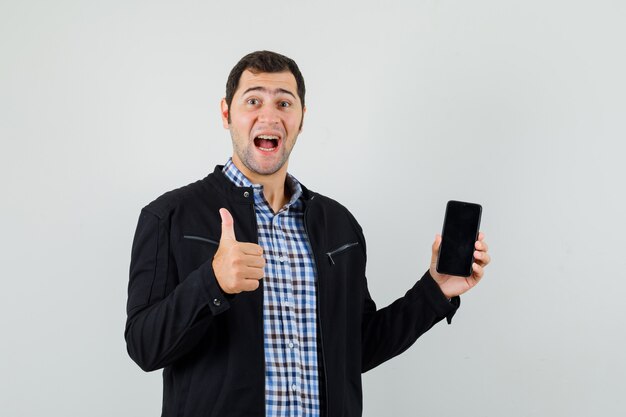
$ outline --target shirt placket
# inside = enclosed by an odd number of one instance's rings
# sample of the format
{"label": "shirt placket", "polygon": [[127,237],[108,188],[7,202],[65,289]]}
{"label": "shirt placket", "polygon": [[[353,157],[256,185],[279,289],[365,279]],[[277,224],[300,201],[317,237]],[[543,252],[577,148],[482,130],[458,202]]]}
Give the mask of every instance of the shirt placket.
{"label": "shirt placket", "polygon": [[289,248],[286,236],[284,232],[285,224],[285,220],[288,215],[288,210],[282,210],[276,214],[272,220],[272,232],[277,250],[277,263],[280,276],[280,281],[284,283],[281,296],[281,304],[283,324],[286,331],[281,345],[288,363],[287,376],[287,390],[291,399],[290,403],[294,406],[289,415],[297,416],[301,416],[302,406],[301,391],[302,393],[301,357],[298,326],[296,311],[296,301],[294,297],[294,287],[293,287],[291,266],[289,260]]}
{"label": "shirt placket", "polygon": [[[264,292],[264,315],[274,308],[282,309],[283,277],[277,255],[280,251],[280,243],[274,228],[274,213],[264,199],[261,187],[253,185],[255,196],[255,209],[259,230],[259,243],[263,248],[267,260],[265,273],[266,281]],[[279,358],[286,357],[282,347],[284,343],[281,339],[278,343],[270,343],[269,349],[272,353],[266,359],[268,367],[273,375],[272,392],[278,388],[278,392],[289,393],[285,388],[279,388],[283,379],[282,375],[285,369]],[[279,417],[286,417],[291,414],[289,402],[282,402],[279,393],[278,397],[274,397],[269,410],[269,415]],[[283,333],[285,327],[282,310],[279,317],[280,323],[276,323],[266,315],[265,319],[270,321],[265,330],[270,336],[270,340]]]}

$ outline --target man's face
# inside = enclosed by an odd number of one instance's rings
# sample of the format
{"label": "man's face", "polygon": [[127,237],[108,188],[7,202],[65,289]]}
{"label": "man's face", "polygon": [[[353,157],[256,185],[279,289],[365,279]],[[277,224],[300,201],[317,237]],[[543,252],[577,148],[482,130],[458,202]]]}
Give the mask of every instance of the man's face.
{"label": "man's face", "polygon": [[224,127],[230,130],[234,150],[233,161],[241,170],[242,164],[251,173],[263,175],[271,175],[283,168],[286,172],[286,163],[301,130],[304,111],[297,93],[297,84],[292,72],[266,73],[255,74],[247,70],[242,73],[230,107],[222,99],[221,112]]}

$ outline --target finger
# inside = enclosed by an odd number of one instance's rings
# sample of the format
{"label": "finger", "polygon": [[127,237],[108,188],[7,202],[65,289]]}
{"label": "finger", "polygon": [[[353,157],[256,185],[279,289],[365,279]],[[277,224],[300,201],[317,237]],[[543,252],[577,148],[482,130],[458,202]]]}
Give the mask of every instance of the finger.
{"label": "finger", "polygon": [[473,255],[475,259],[480,266],[484,267],[490,263],[491,259],[490,255],[487,252],[475,251]]}
{"label": "finger", "polygon": [[259,280],[264,278],[265,276],[265,269],[263,268],[252,268],[248,269],[248,274],[245,279]]}
{"label": "finger", "polygon": [[259,280],[263,278],[264,276],[264,268],[248,267],[246,267],[243,272],[243,279],[246,280]]}
{"label": "finger", "polygon": [[487,252],[488,250],[488,246],[486,242],[480,240],[475,242],[475,248],[483,252]]}
{"label": "finger", "polygon": [[232,276],[236,282],[239,282],[248,279],[254,279],[256,280],[262,278],[264,274],[264,268],[251,267],[243,265],[233,267],[232,272]]}
{"label": "finger", "polygon": [[436,262],[437,260],[439,249],[441,244],[442,238],[440,234],[436,234],[435,239],[432,246],[432,251],[431,264]]}
{"label": "finger", "polygon": [[261,246],[255,243],[239,242],[239,247],[244,254],[249,255],[256,255],[258,256],[263,254],[263,250]]}
{"label": "finger", "polygon": [[224,240],[231,240],[236,241],[234,229],[234,221],[232,216],[228,210],[222,207],[219,211],[222,222],[222,232],[220,242]]}
{"label": "finger", "polygon": [[259,288],[260,282],[257,280],[248,279],[241,282],[241,287],[242,291],[253,291]]}
{"label": "finger", "polygon": [[483,232],[479,232],[478,239],[478,241],[480,241],[484,240],[485,236]]}
{"label": "finger", "polygon": [[484,271],[482,267],[477,263],[473,263],[472,266],[472,267],[474,273],[474,277],[477,281],[481,279],[484,274]]}
{"label": "finger", "polygon": [[243,255],[242,261],[245,266],[256,268],[264,268],[266,263],[265,259],[261,256],[257,255]]}

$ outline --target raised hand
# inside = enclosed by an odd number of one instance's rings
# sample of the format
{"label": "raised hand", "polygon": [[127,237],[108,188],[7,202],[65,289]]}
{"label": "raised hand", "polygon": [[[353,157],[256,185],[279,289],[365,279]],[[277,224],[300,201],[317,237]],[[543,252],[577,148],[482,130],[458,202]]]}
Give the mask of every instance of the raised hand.
{"label": "raised hand", "polygon": [[212,264],[215,275],[221,288],[225,293],[232,294],[236,294],[245,291],[255,291],[259,286],[259,280],[263,278],[264,272],[265,260],[263,257],[263,248],[257,244],[242,242],[238,242],[235,237],[233,217],[227,209],[223,208],[219,210],[222,221],[222,232],[218,249],[214,257]]}

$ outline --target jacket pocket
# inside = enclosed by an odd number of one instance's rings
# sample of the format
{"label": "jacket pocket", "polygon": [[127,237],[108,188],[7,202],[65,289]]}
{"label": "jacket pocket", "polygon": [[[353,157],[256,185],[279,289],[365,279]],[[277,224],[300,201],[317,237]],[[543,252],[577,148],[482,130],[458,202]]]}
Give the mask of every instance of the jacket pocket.
{"label": "jacket pocket", "polygon": [[180,239],[180,244],[176,246],[175,261],[181,281],[185,279],[189,274],[198,268],[204,263],[213,259],[219,247],[219,241],[213,238],[208,237],[196,234],[184,233]]}
{"label": "jacket pocket", "polygon": [[327,257],[328,257],[331,264],[335,266],[335,261],[333,257],[335,257],[356,246],[360,243],[356,242],[351,242],[342,245],[335,249],[326,253]]}
{"label": "jacket pocket", "polygon": [[208,238],[199,236],[191,235],[184,235],[183,238],[185,239],[203,242],[214,245],[219,246],[219,242],[215,240]]}

